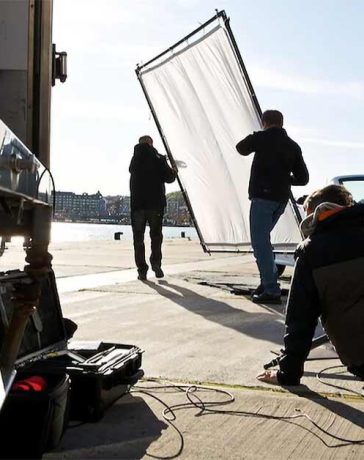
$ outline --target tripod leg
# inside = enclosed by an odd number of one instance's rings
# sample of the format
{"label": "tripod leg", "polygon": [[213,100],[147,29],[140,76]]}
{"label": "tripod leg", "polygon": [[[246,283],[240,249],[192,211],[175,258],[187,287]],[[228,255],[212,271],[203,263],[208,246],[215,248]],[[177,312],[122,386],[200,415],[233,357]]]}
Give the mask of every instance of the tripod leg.
{"label": "tripod leg", "polygon": [[[313,340],[311,346],[311,350],[316,348],[324,344],[329,342],[329,337],[325,334],[322,335],[314,339]],[[281,357],[282,355],[280,355],[268,363],[263,366],[265,370],[278,365]],[[281,350],[281,352],[283,355],[284,351],[285,350]]]}
{"label": "tripod leg", "polygon": [[266,370],[279,364],[279,358],[274,358],[272,361],[264,365],[263,368]]}
{"label": "tripod leg", "polygon": [[321,345],[329,342],[329,339],[327,335],[325,334],[324,334],[312,340],[311,350],[320,346]]}

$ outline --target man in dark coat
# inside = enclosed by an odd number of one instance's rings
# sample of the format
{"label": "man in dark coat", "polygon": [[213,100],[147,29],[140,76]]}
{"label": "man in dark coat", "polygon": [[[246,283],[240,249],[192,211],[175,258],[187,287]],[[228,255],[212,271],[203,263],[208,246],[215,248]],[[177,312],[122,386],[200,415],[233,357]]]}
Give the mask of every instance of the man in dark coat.
{"label": "man in dark coat", "polygon": [[135,262],[138,270],[138,279],[143,280],[147,279],[148,266],[145,259],[145,254],[144,235],[147,222],[150,228],[151,248],[150,264],[157,278],[162,278],[164,274],[161,267],[162,255],[161,249],[163,237],[162,232],[162,224],[165,206],[166,206],[165,187],[165,183],[172,183],[176,177],[175,171],[167,164],[166,157],[159,154],[153,146],[153,139],[149,136],[143,136],[139,139],[139,143],[134,147],[134,154],[130,164],[129,171],[131,175],[130,180],[131,206],[131,219],[133,235]]}
{"label": "man in dark coat", "polygon": [[283,127],[283,116],[278,110],[268,110],[262,114],[263,131],[255,132],[238,143],[236,147],[239,153],[245,156],[255,152],[251,168],[249,187],[249,197],[251,201],[250,214],[250,224],[251,242],[260,275],[260,284],[253,294],[253,301],[257,303],[281,303],[281,292],[277,281],[278,275],[271,244],[270,234],[284,211],[289,198],[292,185],[307,185],[309,178],[309,174],[302,156],[301,150],[298,144],[289,138]]}
{"label": "man in dark coat", "polygon": [[282,385],[298,385],[303,374],[305,360],[309,354],[316,326],[319,318],[340,359],[350,372],[364,380],[364,204],[353,204],[352,196],[343,186],[331,185],[315,192],[306,199],[305,206],[308,216],[301,224],[302,231],[306,237],[296,251],[296,263],[286,310],[286,320],[284,342],[285,348],[283,354],[279,359],[279,370],[266,371],[257,376],[258,380],[270,383],[278,383]]}

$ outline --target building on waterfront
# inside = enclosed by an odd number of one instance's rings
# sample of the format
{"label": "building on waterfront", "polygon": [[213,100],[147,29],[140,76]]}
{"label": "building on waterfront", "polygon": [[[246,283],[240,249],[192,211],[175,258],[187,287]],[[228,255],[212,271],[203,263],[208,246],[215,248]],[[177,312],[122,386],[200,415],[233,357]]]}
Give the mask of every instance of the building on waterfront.
{"label": "building on waterfront", "polygon": [[[103,196],[99,191],[94,194],[83,193],[77,194],[73,192],[57,191],[55,194],[55,220],[89,221],[112,222],[126,224],[130,224],[130,196]],[[183,226],[188,226],[192,225],[191,219],[188,210],[181,192],[173,192],[167,195],[167,202],[164,220],[164,225]]]}
{"label": "building on waterfront", "polygon": [[102,195],[99,191],[94,194],[83,193],[79,195],[73,192],[55,191],[55,218],[58,220],[86,220],[99,219],[107,217],[106,202]]}
{"label": "building on waterfront", "polygon": [[130,196],[123,196],[117,195],[119,196],[105,196],[106,206],[106,211],[109,218],[116,220],[121,223],[126,224],[130,223]]}

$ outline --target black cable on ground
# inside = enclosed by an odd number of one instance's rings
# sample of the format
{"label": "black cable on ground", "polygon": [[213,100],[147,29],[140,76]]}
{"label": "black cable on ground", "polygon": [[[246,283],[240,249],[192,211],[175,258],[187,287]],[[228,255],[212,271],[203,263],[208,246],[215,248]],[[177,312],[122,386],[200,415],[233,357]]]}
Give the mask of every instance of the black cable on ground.
{"label": "black cable on ground", "polygon": [[321,370],[316,374],[316,378],[323,384],[330,387],[337,389],[346,391],[352,394],[357,395],[363,398],[364,398],[364,394],[361,393],[357,391],[335,384],[329,383],[324,380],[323,381],[322,375],[324,372],[335,369],[345,369],[346,371],[346,367],[343,365],[335,365],[337,366],[332,366],[325,368]]}
{"label": "black cable on ground", "polygon": [[[147,452],[146,454],[150,457],[161,460],[170,460],[178,457],[182,452],[184,448],[184,439],[183,435],[173,422],[177,419],[173,411],[164,401],[151,393],[147,391],[139,390],[131,390],[130,393],[139,393],[144,394],[155,399],[156,400],[165,407],[164,411],[162,412],[163,417],[166,421],[177,433],[179,437],[180,441],[180,445],[178,451],[174,454],[170,456],[163,457],[154,455]],[[164,416],[164,412],[166,410],[170,411],[172,415],[172,418],[168,418]]]}
{"label": "black cable on ground", "polygon": [[[220,389],[195,385],[179,385],[170,384],[166,385],[151,386],[145,387],[135,386],[131,393],[141,393],[153,398],[162,404],[164,407],[162,414],[163,419],[174,428],[180,439],[180,445],[177,452],[171,456],[163,457],[147,453],[147,455],[153,458],[164,460],[174,459],[180,455],[184,447],[184,440],[183,435],[173,422],[177,421],[175,411],[186,409],[199,409],[195,416],[201,416],[205,414],[214,414],[263,418],[269,420],[279,420],[294,424],[302,429],[306,430],[316,437],[327,447],[332,448],[341,447],[349,445],[360,445],[364,444],[364,439],[358,440],[347,439],[336,435],[323,428],[306,413],[302,413],[300,409],[296,409],[296,414],[285,416],[276,416],[260,412],[260,408],[257,412],[228,410],[219,410],[212,407],[230,404],[235,400],[234,396],[228,391]],[[173,405],[169,406],[160,398],[152,394],[155,392],[165,391],[166,390],[173,390],[185,393],[188,402]],[[322,433],[342,443],[332,445],[328,444],[324,439],[310,429],[295,423],[295,419],[303,418],[307,420]],[[221,394],[227,396],[227,399],[220,401],[203,400],[196,393],[198,392],[212,392]],[[328,368],[321,371],[321,373],[332,368]]]}

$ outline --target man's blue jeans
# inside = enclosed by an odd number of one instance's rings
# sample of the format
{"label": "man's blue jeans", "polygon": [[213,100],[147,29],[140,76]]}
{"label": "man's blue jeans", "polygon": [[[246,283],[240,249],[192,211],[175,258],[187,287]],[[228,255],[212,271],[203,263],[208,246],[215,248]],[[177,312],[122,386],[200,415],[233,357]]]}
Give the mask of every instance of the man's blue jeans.
{"label": "man's blue jeans", "polygon": [[251,241],[256,262],[260,273],[261,283],[266,293],[276,295],[280,295],[280,288],[277,281],[278,275],[271,244],[270,234],[285,209],[287,203],[268,200],[260,198],[252,198],[250,210],[250,225]]}

